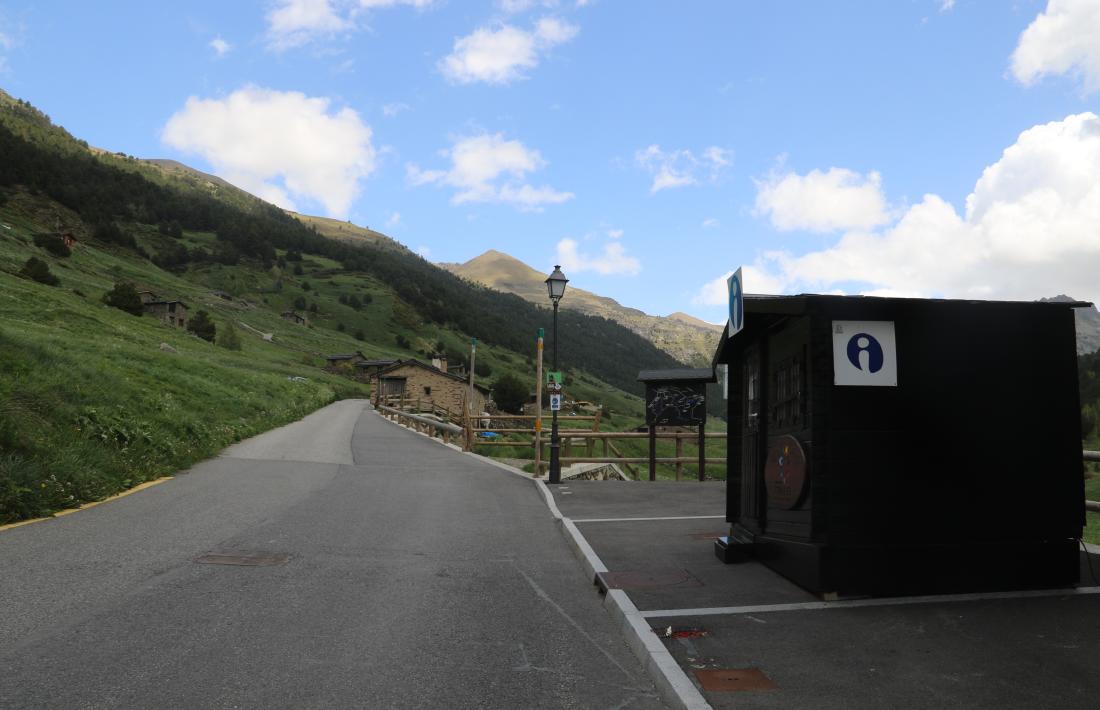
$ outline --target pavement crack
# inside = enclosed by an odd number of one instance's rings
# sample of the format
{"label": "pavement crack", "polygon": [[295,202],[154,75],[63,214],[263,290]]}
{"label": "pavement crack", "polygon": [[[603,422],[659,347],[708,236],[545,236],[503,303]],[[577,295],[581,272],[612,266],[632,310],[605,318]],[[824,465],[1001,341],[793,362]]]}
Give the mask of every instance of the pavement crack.
{"label": "pavement crack", "polygon": [[600,644],[562,607],[558,604],[527,574],[517,566],[513,565],[514,569],[527,581],[538,597],[547,603],[580,634],[628,678],[633,679],[633,674],[621,664]]}

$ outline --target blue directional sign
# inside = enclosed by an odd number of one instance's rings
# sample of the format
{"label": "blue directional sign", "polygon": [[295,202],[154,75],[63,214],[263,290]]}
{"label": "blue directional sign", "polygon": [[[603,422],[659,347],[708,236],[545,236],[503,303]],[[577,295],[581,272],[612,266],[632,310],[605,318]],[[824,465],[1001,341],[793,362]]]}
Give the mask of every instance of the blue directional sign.
{"label": "blue directional sign", "polygon": [[742,269],[739,267],[727,280],[729,303],[729,322],[728,333],[731,338],[743,329],[744,323],[744,296],[742,276]]}

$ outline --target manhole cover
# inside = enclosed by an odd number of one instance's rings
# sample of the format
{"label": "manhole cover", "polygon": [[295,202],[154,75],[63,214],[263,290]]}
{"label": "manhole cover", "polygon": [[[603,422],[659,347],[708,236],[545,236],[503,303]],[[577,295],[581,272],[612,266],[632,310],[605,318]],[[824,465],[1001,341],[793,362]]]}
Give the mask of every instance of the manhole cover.
{"label": "manhole cover", "polygon": [[675,568],[634,571],[604,572],[598,575],[602,586],[606,589],[643,589],[666,588],[686,588],[703,586],[702,582],[685,569]]}
{"label": "manhole cover", "polygon": [[242,566],[275,566],[285,564],[289,559],[291,555],[284,553],[234,551],[230,552],[210,552],[195,559],[195,563]]}
{"label": "manhole cover", "polygon": [[766,691],[775,690],[778,686],[761,671],[756,668],[737,669],[697,670],[693,671],[705,691]]}

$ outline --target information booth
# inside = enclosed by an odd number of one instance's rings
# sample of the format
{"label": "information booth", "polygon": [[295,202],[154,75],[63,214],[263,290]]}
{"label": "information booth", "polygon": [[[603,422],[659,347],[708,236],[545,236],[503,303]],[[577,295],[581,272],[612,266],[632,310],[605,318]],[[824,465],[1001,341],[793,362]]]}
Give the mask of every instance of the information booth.
{"label": "information booth", "polygon": [[994,302],[804,295],[744,297],[742,329],[730,338],[728,325],[714,362],[728,366],[727,518],[732,529],[715,550],[726,561],[750,554],[808,590],[828,596],[911,594],[1070,586],[1079,580],[1078,547],[1084,521],[1083,467],[1073,308],[1084,303]]}

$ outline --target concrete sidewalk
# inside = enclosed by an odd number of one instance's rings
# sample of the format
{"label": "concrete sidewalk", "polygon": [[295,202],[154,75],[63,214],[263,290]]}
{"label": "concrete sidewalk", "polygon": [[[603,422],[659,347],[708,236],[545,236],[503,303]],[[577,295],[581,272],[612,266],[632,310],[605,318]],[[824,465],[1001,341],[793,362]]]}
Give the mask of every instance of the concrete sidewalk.
{"label": "concrete sidewalk", "polygon": [[696,689],[712,707],[915,708],[955,706],[971,708],[1093,708],[1100,693],[1100,673],[1095,671],[1100,642],[1100,587],[1090,569],[1100,576],[1100,554],[1082,555],[1082,583],[1077,589],[824,602],[756,561],[725,565],[713,555],[713,539],[725,533],[725,483],[580,481],[547,487],[567,526],[578,534],[607,569],[600,581],[633,608],[691,681],[685,706]]}

